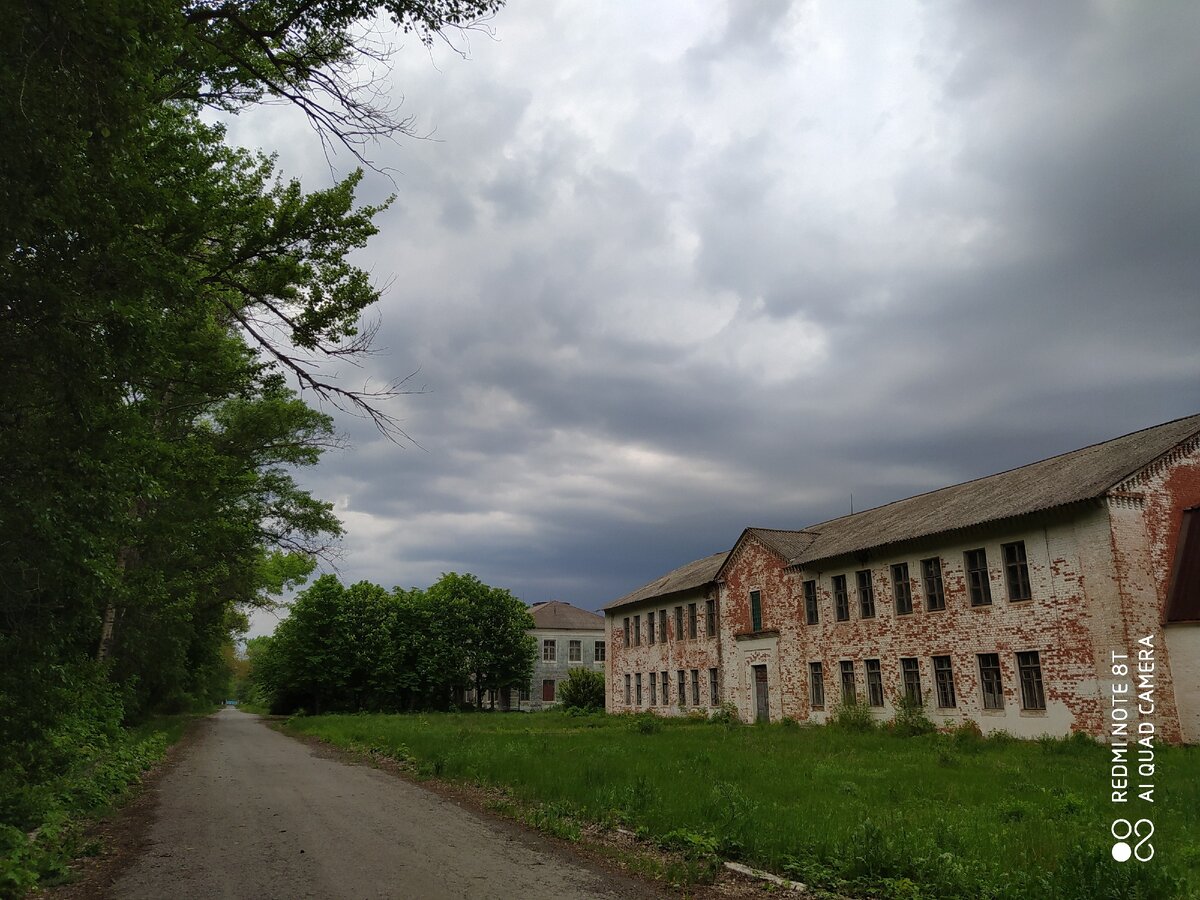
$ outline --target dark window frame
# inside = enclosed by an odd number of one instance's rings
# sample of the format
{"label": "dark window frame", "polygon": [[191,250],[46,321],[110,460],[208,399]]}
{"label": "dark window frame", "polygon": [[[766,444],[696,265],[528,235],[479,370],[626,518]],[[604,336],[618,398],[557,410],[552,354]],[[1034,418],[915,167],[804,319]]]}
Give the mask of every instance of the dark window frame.
{"label": "dark window frame", "polygon": [[849,621],[850,617],[847,581],[846,574],[832,576],[832,589],[834,600],[836,621]]}
{"label": "dark window frame", "polygon": [[884,694],[881,663],[881,659],[867,659],[865,664],[868,705],[875,707],[884,707]]}
{"label": "dark window frame", "polygon": [[856,571],[856,586],[860,607],[860,619],[872,619],[876,617],[876,611],[872,573],[870,569]]}
{"label": "dark window frame", "polygon": [[901,682],[904,696],[920,705],[924,704],[923,690],[920,675],[919,658],[900,658]]}
{"label": "dark window frame", "polygon": [[841,679],[842,704],[853,703],[857,703],[857,692],[855,666],[853,660],[840,660],[839,667]]}
{"label": "dark window frame", "polygon": [[1003,675],[1000,665],[998,653],[977,654],[980,677],[980,686],[984,710],[1004,710],[1005,704],[1003,681]]}
{"label": "dark window frame", "polygon": [[1043,676],[1039,651],[1023,651],[1016,653],[1017,664],[1021,689],[1022,709],[1028,711],[1046,711],[1046,703]]}
{"label": "dark window frame", "polygon": [[675,640],[683,640],[683,609],[682,605],[676,605],[674,609]]}
{"label": "dark window frame", "polygon": [[634,621],[634,646],[641,646],[641,615],[639,614],[634,616],[633,623]]}
{"label": "dark window frame", "polygon": [[606,662],[606,653],[607,647],[606,640],[597,640],[594,642],[593,655],[593,662]]}
{"label": "dark window frame", "polygon": [[647,645],[651,646],[655,644],[656,631],[655,622],[655,616],[652,610],[646,617],[647,623],[647,629],[646,633],[647,639]]}
{"label": "dark window frame", "polygon": [[756,632],[763,630],[762,603],[761,594],[761,590],[753,590],[749,592],[751,631]]}
{"label": "dark window frame", "polygon": [[624,676],[625,702],[626,706],[632,706],[632,692],[631,675],[627,672]]}
{"label": "dark window frame", "polygon": [[557,639],[543,639],[542,644],[542,662],[557,662]]}
{"label": "dark window frame", "polygon": [[982,547],[964,552],[964,569],[970,600],[971,607],[980,607],[993,605],[990,588],[990,576],[987,563],[986,548]]}
{"label": "dark window frame", "polygon": [[669,695],[669,689],[670,685],[669,672],[664,670],[660,672],[660,676],[662,699],[662,705],[666,706],[670,706]]}
{"label": "dark window frame", "polygon": [[583,663],[583,643],[582,639],[568,639],[568,663],[574,662]]}
{"label": "dark window frame", "polygon": [[657,706],[658,695],[657,684],[657,680],[654,676],[654,673],[649,673],[648,676],[649,700],[649,706]]}
{"label": "dark window frame", "polygon": [[957,708],[956,696],[953,673],[953,662],[951,656],[947,655],[932,656],[932,666],[934,674],[936,700],[938,708],[943,709]]}
{"label": "dark window frame", "polygon": [[910,615],[914,613],[914,608],[908,562],[902,562],[891,566],[895,606],[896,615]]}
{"label": "dark window frame", "polygon": [[803,582],[806,617],[806,624],[811,625],[815,625],[819,623],[819,611],[817,593],[817,584],[816,580],[807,580]]}
{"label": "dark window frame", "polygon": [[720,705],[719,676],[719,669],[714,667],[709,669],[709,679],[710,707],[716,707]]}
{"label": "dark window frame", "polygon": [[693,602],[688,604],[687,613],[687,619],[688,635],[689,639],[697,639],[699,635],[698,630],[698,610],[697,603]]}
{"label": "dark window frame", "polygon": [[623,631],[624,645],[627,648],[631,646],[631,621],[630,617],[624,617],[624,627]]}
{"label": "dark window frame", "polygon": [[940,611],[946,609],[945,594],[942,571],[942,561],[940,557],[921,559],[922,575],[925,594],[925,611]]}
{"label": "dark window frame", "polygon": [[640,707],[643,705],[643,685],[641,672],[635,674],[635,691],[636,705]]}
{"label": "dark window frame", "polygon": [[714,637],[717,633],[716,606],[716,602],[715,598],[707,598],[705,602],[705,621],[706,637]]}
{"label": "dark window frame", "polygon": [[692,706],[698,707],[701,706],[700,696],[699,673],[699,669],[690,669],[690,675],[692,694]]}
{"label": "dark window frame", "polygon": [[1008,599],[1011,603],[1032,600],[1031,584],[1029,574],[1025,542],[1021,540],[1001,545],[1001,555],[1005,570]]}
{"label": "dark window frame", "polygon": [[678,699],[678,705],[682,708],[687,707],[686,696],[686,670],[682,669],[677,669]]}
{"label": "dark window frame", "polygon": [[818,661],[809,662],[810,694],[810,706],[814,709],[825,709],[825,703],[823,677],[823,664]]}

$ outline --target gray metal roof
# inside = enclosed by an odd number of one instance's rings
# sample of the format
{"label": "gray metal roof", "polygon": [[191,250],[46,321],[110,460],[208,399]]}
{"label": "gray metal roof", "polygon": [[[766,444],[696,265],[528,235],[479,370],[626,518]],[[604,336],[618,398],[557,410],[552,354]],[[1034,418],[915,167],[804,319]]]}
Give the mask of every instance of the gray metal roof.
{"label": "gray metal roof", "polygon": [[[805,564],[977,525],[1002,520],[1097,498],[1187,440],[1200,433],[1200,414],[1143,430],[1008,471],[926,493],[815,525],[800,532],[790,532],[798,545],[808,534],[815,537],[787,557],[792,564]],[[776,532],[775,543],[787,543],[777,536],[788,532]]]}
{"label": "gray metal roof", "polygon": [[529,610],[534,620],[536,628],[554,630],[595,630],[604,628],[604,618],[599,614],[582,609],[561,601],[549,601],[535,604]]}
{"label": "gray metal roof", "polygon": [[632,604],[652,598],[700,587],[713,581],[718,571],[728,555],[727,550],[689,563],[674,570],[661,577],[638,588],[629,594],[603,607],[605,611]]}

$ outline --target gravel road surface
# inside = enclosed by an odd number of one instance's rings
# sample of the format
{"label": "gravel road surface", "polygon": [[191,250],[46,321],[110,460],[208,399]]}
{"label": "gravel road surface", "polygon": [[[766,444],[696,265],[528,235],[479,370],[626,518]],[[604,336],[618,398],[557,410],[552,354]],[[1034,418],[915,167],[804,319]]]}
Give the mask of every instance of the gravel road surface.
{"label": "gravel road surface", "polygon": [[158,802],[147,849],[113,885],[115,897],[154,900],[190,900],[194,898],[556,898],[636,898],[661,896],[645,885],[608,872],[547,845],[538,836],[502,821],[485,818],[404,780],[369,767],[341,762],[269,728],[256,716],[227,708],[211,717],[198,741],[157,786]]}

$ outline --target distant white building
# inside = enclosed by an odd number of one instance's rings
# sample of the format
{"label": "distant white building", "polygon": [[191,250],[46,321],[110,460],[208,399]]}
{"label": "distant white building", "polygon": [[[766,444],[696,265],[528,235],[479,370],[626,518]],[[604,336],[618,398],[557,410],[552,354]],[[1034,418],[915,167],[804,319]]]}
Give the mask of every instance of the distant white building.
{"label": "distant white building", "polygon": [[584,667],[604,674],[607,652],[603,616],[560,601],[550,601],[532,605],[530,611],[536,626],[529,633],[536,638],[535,663],[530,687],[510,704],[514,707],[535,710],[551,707],[557,703],[559,682],[565,680],[571,668]]}

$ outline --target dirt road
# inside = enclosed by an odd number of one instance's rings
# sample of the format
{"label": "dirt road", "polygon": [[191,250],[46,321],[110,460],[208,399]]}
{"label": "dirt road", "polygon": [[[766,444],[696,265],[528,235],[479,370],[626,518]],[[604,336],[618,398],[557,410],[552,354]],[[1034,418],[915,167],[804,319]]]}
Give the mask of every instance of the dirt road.
{"label": "dirt road", "polygon": [[488,820],[419,787],[370,767],[345,764],[268,728],[257,716],[224,709],[205,724],[206,732],[158,785],[158,805],[148,848],[114,885],[115,897],[179,900],[195,898],[556,898],[635,898],[659,896],[641,883],[608,873],[546,845],[539,837],[499,821]]}

